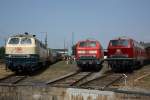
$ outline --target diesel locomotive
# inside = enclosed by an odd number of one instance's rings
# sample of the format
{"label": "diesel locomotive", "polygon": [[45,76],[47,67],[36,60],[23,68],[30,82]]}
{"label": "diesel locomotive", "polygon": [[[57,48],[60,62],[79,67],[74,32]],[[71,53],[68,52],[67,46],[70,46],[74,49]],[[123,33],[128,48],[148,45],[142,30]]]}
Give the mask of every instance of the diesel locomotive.
{"label": "diesel locomotive", "polygon": [[39,67],[44,66],[48,63],[50,58],[49,57],[50,54],[45,44],[38,40],[35,35],[31,35],[27,33],[23,34],[20,34],[14,35],[8,38],[8,40],[5,47],[5,59],[6,67],[13,71],[17,72],[24,71],[32,71],[39,68]]}
{"label": "diesel locomotive", "polygon": [[132,72],[133,70],[138,68],[143,65],[145,60],[146,60],[146,52],[144,46],[140,43],[131,38],[125,37],[121,37],[114,39],[110,40],[107,50],[108,50],[107,53],[108,59],[107,59],[110,66],[114,72],[123,71],[127,71]]}
{"label": "diesel locomotive", "polygon": [[75,47],[76,51],[75,49],[76,53],[75,52],[76,56],[75,54],[76,58],[76,61],[79,68],[85,70],[90,68],[94,69],[99,70],[102,68],[101,63],[101,62],[104,58],[104,54],[103,49],[99,41],[95,40],[91,40],[87,39],[88,40],[79,41],[76,45],[76,49]]}

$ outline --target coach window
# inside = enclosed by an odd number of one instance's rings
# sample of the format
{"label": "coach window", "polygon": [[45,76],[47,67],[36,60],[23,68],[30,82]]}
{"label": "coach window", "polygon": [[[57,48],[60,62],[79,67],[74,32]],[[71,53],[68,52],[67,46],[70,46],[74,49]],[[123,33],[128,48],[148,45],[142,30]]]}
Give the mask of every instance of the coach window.
{"label": "coach window", "polygon": [[31,44],[31,39],[29,38],[22,38],[21,40],[21,44]]}
{"label": "coach window", "polygon": [[9,40],[9,44],[18,44],[19,42],[19,38],[12,38]]}

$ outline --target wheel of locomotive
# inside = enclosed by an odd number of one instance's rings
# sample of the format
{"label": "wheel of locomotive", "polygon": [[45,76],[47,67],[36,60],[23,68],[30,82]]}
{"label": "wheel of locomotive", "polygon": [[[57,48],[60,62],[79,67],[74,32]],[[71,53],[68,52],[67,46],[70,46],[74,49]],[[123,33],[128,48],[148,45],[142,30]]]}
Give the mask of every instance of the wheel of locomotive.
{"label": "wheel of locomotive", "polygon": [[135,61],[134,66],[133,64],[134,70],[136,70],[140,69],[141,65],[142,64],[138,61]]}
{"label": "wheel of locomotive", "polygon": [[134,65],[132,64],[128,64],[123,67],[125,67],[127,72],[132,73],[134,70]]}
{"label": "wheel of locomotive", "polygon": [[9,65],[6,64],[5,66],[5,70],[8,70],[9,69]]}
{"label": "wheel of locomotive", "polygon": [[87,68],[82,65],[79,66],[80,71],[87,71]]}
{"label": "wheel of locomotive", "polygon": [[100,71],[102,69],[102,65],[95,65],[95,71]]}
{"label": "wheel of locomotive", "polygon": [[13,68],[13,65],[7,65],[6,69],[9,69],[13,71],[14,72],[17,70]]}
{"label": "wheel of locomotive", "polygon": [[133,66],[130,66],[128,70],[129,73],[132,73],[134,71]]}
{"label": "wheel of locomotive", "polygon": [[78,67],[80,71],[83,71],[84,69],[82,65],[81,64],[77,64],[77,68]]}
{"label": "wheel of locomotive", "polygon": [[143,64],[144,66],[144,61],[142,60],[140,60],[139,69],[142,68]]}
{"label": "wheel of locomotive", "polygon": [[42,67],[46,67],[46,61],[43,61],[42,63]]}
{"label": "wheel of locomotive", "polygon": [[114,73],[118,72],[118,68],[117,70],[114,64],[111,64],[110,66],[113,72],[116,72]]}

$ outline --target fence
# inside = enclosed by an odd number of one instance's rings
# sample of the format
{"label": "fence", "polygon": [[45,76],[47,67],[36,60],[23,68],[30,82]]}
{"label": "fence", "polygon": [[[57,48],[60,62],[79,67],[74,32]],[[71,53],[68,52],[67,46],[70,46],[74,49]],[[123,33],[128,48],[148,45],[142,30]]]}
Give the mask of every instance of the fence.
{"label": "fence", "polygon": [[0,100],[149,100],[150,96],[150,93],[134,91],[117,90],[109,91],[103,91],[97,90],[83,89],[67,88],[61,88],[51,87],[44,85],[34,86],[30,85],[26,86],[19,85],[21,86],[0,86]]}

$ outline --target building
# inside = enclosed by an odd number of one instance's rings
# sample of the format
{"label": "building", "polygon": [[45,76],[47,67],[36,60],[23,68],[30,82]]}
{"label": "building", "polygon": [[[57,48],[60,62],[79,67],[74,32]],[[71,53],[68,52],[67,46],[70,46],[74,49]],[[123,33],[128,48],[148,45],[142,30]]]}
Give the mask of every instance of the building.
{"label": "building", "polygon": [[144,43],[144,44],[146,51],[147,56],[150,62],[150,43]]}
{"label": "building", "polygon": [[54,51],[60,54],[64,55],[68,55],[69,54],[68,49],[51,49]]}

